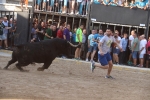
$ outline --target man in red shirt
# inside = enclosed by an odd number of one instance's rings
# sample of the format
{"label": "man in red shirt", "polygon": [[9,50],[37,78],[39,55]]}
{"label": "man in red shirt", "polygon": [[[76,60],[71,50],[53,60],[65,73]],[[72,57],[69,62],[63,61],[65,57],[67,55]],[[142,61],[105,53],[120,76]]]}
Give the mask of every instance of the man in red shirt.
{"label": "man in red shirt", "polygon": [[63,26],[60,26],[58,31],[57,32],[57,38],[63,39]]}
{"label": "man in red shirt", "polygon": [[147,52],[146,57],[146,68],[150,67],[149,66],[150,54],[150,37],[149,37],[146,47]]}

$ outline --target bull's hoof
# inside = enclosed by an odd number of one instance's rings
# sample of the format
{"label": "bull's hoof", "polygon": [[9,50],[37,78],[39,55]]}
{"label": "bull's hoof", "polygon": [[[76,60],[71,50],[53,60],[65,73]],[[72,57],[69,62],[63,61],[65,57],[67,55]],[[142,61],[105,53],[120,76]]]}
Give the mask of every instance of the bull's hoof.
{"label": "bull's hoof", "polygon": [[45,70],[41,67],[40,67],[36,70],[40,71],[44,71]]}

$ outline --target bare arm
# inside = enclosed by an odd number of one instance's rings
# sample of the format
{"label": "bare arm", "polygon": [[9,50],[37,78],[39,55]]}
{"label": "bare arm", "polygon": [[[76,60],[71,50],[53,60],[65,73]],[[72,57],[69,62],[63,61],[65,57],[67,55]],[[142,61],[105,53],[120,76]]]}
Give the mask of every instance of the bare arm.
{"label": "bare arm", "polygon": [[45,35],[46,37],[51,38],[46,32]]}
{"label": "bare arm", "polygon": [[66,36],[64,35],[63,34],[64,40],[66,40]]}

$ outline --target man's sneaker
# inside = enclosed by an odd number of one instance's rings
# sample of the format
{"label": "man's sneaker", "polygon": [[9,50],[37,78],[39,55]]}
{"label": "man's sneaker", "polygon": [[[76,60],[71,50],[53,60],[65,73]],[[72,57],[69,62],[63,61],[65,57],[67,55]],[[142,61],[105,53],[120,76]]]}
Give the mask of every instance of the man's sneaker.
{"label": "man's sneaker", "polygon": [[86,63],[87,62],[90,60],[86,59]]}
{"label": "man's sneaker", "polygon": [[112,79],[116,79],[111,76],[106,75],[105,78]]}
{"label": "man's sneaker", "polygon": [[69,13],[72,15],[75,13],[73,12]]}
{"label": "man's sneaker", "polygon": [[95,68],[94,64],[96,63],[92,62],[91,63],[91,71],[93,72]]}
{"label": "man's sneaker", "polygon": [[79,12],[77,12],[76,15],[79,15]]}

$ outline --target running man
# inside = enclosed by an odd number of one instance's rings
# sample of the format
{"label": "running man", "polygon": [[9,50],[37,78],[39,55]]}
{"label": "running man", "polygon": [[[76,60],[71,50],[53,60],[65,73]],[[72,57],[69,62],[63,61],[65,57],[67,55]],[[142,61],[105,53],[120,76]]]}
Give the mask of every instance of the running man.
{"label": "running man", "polygon": [[111,37],[112,32],[111,29],[108,28],[106,31],[106,35],[101,39],[98,45],[99,50],[98,55],[99,62],[102,64],[92,62],[91,65],[91,71],[93,72],[96,66],[97,67],[104,69],[108,69],[107,75],[104,77],[107,78],[113,79],[113,78],[110,74],[113,66],[112,59],[110,53],[109,54],[111,44],[114,42],[118,47],[122,52],[122,49],[121,48],[117,43],[116,44],[114,39],[112,35]]}

